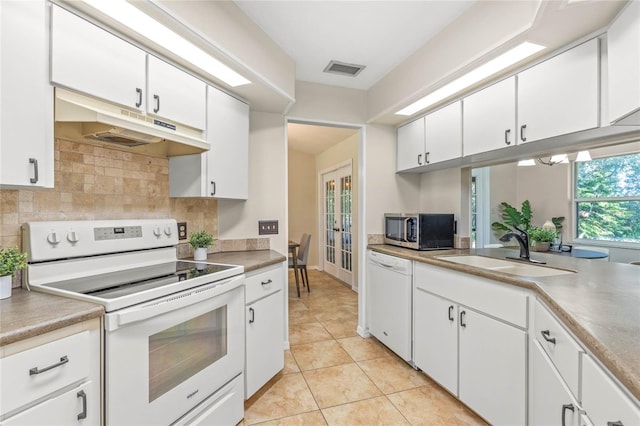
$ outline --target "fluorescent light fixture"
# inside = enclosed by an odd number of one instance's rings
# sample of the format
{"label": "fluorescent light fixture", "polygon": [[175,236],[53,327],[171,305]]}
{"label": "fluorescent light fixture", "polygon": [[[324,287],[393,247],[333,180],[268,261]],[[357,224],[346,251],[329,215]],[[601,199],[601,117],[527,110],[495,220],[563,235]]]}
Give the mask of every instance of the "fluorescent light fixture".
{"label": "fluorescent light fixture", "polygon": [[577,156],[575,161],[578,162],[584,162],[591,161],[592,159],[590,155],[589,151],[580,151]]}
{"label": "fluorescent light fixture", "polygon": [[535,166],[536,164],[534,159],[526,159],[524,160],[520,160],[517,165],[518,166]]}
{"label": "fluorescent light fixture", "polygon": [[89,5],[121,23],[139,34],[173,52],[192,64],[233,87],[244,85],[251,82],[178,34],[166,27],[125,0],[83,0]]}
{"label": "fluorescent light fixture", "polygon": [[396,112],[397,115],[409,116],[461,91],[510,66],[536,53],[545,48],[544,46],[528,42],[523,43],[473,70],[404,108]]}

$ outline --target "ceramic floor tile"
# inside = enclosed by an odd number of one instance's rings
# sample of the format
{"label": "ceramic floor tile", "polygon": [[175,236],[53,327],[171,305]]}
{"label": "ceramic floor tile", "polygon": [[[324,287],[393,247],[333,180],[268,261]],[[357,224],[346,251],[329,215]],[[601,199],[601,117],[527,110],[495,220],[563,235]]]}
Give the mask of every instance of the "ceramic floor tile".
{"label": "ceramic floor tile", "polygon": [[395,356],[391,356],[367,361],[358,362],[358,364],[372,381],[380,388],[383,393],[387,394],[414,388],[426,385],[428,381],[424,374],[415,370],[405,362]]}
{"label": "ceramic floor tile", "polygon": [[300,372],[300,369],[295,360],[290,350],[286,350],[284,353],[284,367],[282,371],[282,374],[288,374],[298,372]]}
{"label": "ceramic floor tile", "polygon": [[289,340],[291,346],[296,345],[324,341],[333,339],[331,336],[320,323],[311,323],[307,324],[301,324],[297,325],[291,324],[289,326]]}
{"label": "ceramic floor tile", "polygon": [[319,321],[336,321],[357,320],[357,310],[354,311],[353,307],[343,306],[333,306],[335,307],[311,308],[311,311]]}
{"label": "ceramic floor tile", "polygon": [[270,382],[249,400],[245,402],[245,421],[246,425],[251,425],[257,423],[281,418],[318,410],[318,406],[315,401],[303,377],[300,373],[293,373],[280,376]]}
{"label": "ceramic floor tile", "polygon": [[308,311],[308,307],[301,302],[302,301],[294,300],[290,300],[289,303],[289,313],[301,311]]}
{"label": "ceramic floor tile", "polygon": [[309,309],[304,310],[290,311],[289,316],[289,324],[298,325],[311,323],[318,322],[318,321],[314,314]]}
{"label": "ceramic floor tile", "polygon": [[270,421],[268,422],[257,424],[260,426],[326,426],[327,424],[324,417],[320,411],[313,411],[315,412],[306,413],[298,415]]}
{"label": "ceramic floor tile", "polygon": [[329,426],[358,425],[374,425],[378,426],[387,425],[407,425],[409,424],[403,416],[389,401],[385,396],[375,398],[324,409],[323,408],[322,412]]}
{"label": "ceramic floor tile", "polygon": [[312,343],[301,345],[295,345],[291,347],[291,352],[297,364],[302,371],[352,363],[353,360],[334,339],[329,341]]}
{"label": "ceramic floor tile", "polygon": [[391,352],[383,345],[374,338],[363,338],[359,336],[354,337],[344,338],[338,340],[338,342],[355,361],[364,361],[378,358],[391,356]]}
{"label": "ceramic floor tile", "polygon": [[322,321],[321,323],[334,339],[357,336],[357,327],[358,325],[357,318],[353,318],[351,319]]}
{"label": "ceramic floor tile", "polygon": [[455,425],[459,426],[468,425],[488,425],[483,420],[448,393],[436,384],[429,384],[429,385],[418,388],[387,395],[392,404],[409,420],[412,425],[437,426],[446,426]]}
{"label": "ceramic floor tile", "polygon": [[307,371],[302,373],[311,391],[319,406],[323,408],[365,399],[381,395],[380,391],[375,385],[362,371],[355,363]]}

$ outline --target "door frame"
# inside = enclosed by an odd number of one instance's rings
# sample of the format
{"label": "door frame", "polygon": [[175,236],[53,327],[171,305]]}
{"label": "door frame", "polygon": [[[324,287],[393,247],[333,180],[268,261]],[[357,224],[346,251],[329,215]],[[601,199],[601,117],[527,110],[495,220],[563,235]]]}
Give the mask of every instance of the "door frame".
{"label": "door frame", "polygon": [[[324,207],[324,189],[323,178],[325,174],[335,172],[344,167],[349,167],[351,172],[350,175],[353,183],[353,159],[349,159],[338,163],[319,171],[316,180],[318,188],[317,191],[318,220],[317,224],[318,228],[318,235],[323,237],[318,238],[318,270],[325,271],[324,220],[323,221]],[[352,264],[355,264],[356,253],[352,251]],[[353,278],[354,272],[352,267],[352,279],[351,286],[354,287],[354,282]],[[339,269],[338,260],[338,253],[336,253],[336,265]],[[356,216],[352,213],[352,220],[357,220]],[[336,192],[338,187],[338,182],[336,182]],[[352,238],[357,238],[357,236],[352,234]],[[335,279],[339,279],[336,275]],[[352,203],[353,201],[353,194],[352,196]]]}

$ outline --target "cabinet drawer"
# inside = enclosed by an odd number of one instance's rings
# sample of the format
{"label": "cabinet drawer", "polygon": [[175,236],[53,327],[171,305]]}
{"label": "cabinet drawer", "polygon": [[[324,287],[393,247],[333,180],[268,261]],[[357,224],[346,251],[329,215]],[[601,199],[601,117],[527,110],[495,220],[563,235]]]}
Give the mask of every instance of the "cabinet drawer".
{"label": "cabinet drawer", "polygon": [[538,299],[535,304],[534,317],[534,332],[536,340],[539,342],[569,387],[575,398],[579,400],[579,374],[580,356],[583,351],[579,345]]}
{"label": "cabinet drawer", "polygon": [[246,282],[246,304],[251,303],[261,298],[276,292],[283,288],[283,282],[284,278],[282,266],[280,263],[269,267],[258,270],[255,274],[247,275]]}
{"label": "cabinet drawer", "polygon": [[616,421],[626,426],[640,424],[640,406],[637,400],[633,401],[607,374],[590,356],[584,354],[582,358],[582,405],[588,416],[594,425],[598,425],[617,424]]}
{"label": "cabinet drawer", "polygon": [[0,370],[2,374],[2,380],[0,384],[0,396],[2,415],[26,404],[82,379],[90,375],[90,338],[88,330],[80,333],[9,356],[0,360]]}
{"label": "cabinet drawer", "polygon": [[416,262],[414,268],[414,282],[416,287],[427,291],[471,308],[478,310],[522,328],[527,328],[527,294],[517,287],[468,274],[422,263]]}

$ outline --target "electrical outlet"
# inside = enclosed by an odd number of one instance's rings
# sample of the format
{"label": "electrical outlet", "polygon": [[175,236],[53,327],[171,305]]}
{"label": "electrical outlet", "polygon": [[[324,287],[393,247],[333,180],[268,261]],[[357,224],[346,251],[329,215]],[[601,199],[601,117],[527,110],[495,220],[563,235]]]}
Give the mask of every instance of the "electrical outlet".
{"label": "electrical outlet", "polygon": [[178,236],[179,240],[186,240],[187,238],[187,222],[179,222],[178,224],[177,222],[178,232]]}
{"label": "electrical outlet", "polygon": [[259,231],[259,235],[263,235],[278,234],[278,221],[276,220],[262,220],[258,222]]}

